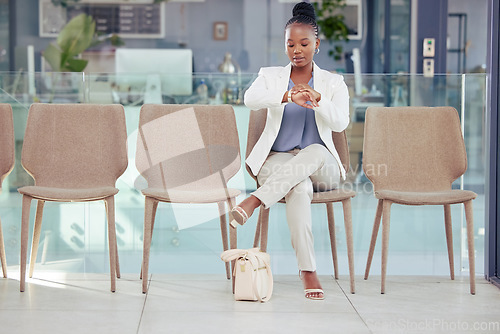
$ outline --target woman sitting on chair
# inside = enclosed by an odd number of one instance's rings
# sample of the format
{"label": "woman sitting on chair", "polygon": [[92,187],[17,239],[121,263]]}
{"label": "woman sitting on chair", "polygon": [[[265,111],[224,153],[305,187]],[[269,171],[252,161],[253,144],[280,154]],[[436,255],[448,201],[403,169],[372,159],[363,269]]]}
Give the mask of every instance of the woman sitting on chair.
{"label": "woman sitting on chair", "polygon": [[286,202],[286,215],[291,235],[291,241],[296,253],[300,277],[303,282],[306,299],[324,299],[324,294],[317,276],[311,221],[311,202],[314,191],[327,191],[338,187],[341,179],[345,179],[345,172],[332,140],[331,131],[342,132],[349,124],[349,100],[348,91],[342,76],[320,69],[313,61],[313,56],[319,52],[318,27],[315,20],[315,13],[312,5],[302,1],[293,7],[293,16],[287,23],[285,29],[285,51],[291,63],[284,67],[269,67],[261,68],[259,75],[245,94],[244,101],[247,107],[253,110],[267,108],[267,120],[263,132],[246,161],[252,172],[257,178],[260,187],[232,210],[233,220],[230,224],[236,228],[236,223],[243,225],[259,205],[269,208],[284,197]]}

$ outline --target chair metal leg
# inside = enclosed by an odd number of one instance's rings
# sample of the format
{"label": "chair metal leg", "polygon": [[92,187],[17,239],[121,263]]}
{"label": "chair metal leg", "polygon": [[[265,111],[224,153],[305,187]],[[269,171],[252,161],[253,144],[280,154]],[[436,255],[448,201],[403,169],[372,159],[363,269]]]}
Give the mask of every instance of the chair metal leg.
{"label": "chair metal leg", "polygon": [[[229,231],[230,238],[229,239],[230,249],[236,249],[237,247],[237,229],[235,228],[230,228]],[[232,216],[231,209],[236,205],[235,201],[235,198],[230,198],[228,202],[229,210],[229,219],[230,221],[234,218]]]}
{"label": "chair metal leg", "polygon": [[[155,220],[157,209],[159,202],[160,201],[154,200],[153,206],[153,210],[150,225],[151,223],[151,241],[152,239],[152,235],[154,228]],[[142,265],[141,263],[141,267],[140,278],[141,280],[143,278]]]}
{"label": "chair metal leg", "polygon": [[[230,249],[236,249],[237,247],[237,229],[235,228],[231,228],[230,231]],[[230,198],[229,202],[228,203],[230,209],[229,212],[231,211],[231,210],[236,204],[235,198]],[[231,221],[233,218],[231,212],[229,218]]]}
{"label": "chair metal leg", "polygon": [[453,244],[452,226],[451,213],[451,205],[447,204],[445,205],[444,206],[444,210],[445,228],[447,245],[449,262],[451,280],[454,280],[454,267]]}
{"label": "chair metal leg", "polygon": [[348,254],[348,258],[350,278],[350,285],[351,293],[354,294],[355,292],[355,277],[354,262],[353,239],[352,217],[351,198],[342,201],[343,209],[346,238]]}
{"label": "chair metal leg", "polygon": [[464,203],[466,220],[467,229],[468,251],[469,266],[470,282],[470,293],[475,296],[475,265],[474,242],[474,233],[473,212],[473,208],[472,199]]}
{"label": "chair metal leg", "polygon": [[[115,267],[116,277],[120,279],[121,275],[119,263],[119,256],[118,254],[117,241],[114,246],[115,252]],[[108,212],[109,211],[108,206],[108,202],[105,200],[104,199],[106,215],[108,221],[109,221],[109,217]],[[110,247],[112,246],[111,244]]]}
{"label": "chair metal leg", "polygon": [[[231,227],[229,232],[230,242],[230,249],[236,249],[237,247],[237,229]],[[228,200],[229,214],[229,220],[232,221],[233,217],[231,212],[232,208],[236,205],[235,200],[235,198],[231,198]],[[235,278],[233,273],[234,273],[235,260],[234,260],[232,261],[231,262],[231,269],[232,289],[234,295],[235,287]]]}
{"label": "chair metal leg", "polygon": [[254,248],[259,247],[260,242],[261,226],[262,215],[263,209],[261,208],[263,207],[259,208],[259,214],[257,223],[256,228],[253,245]]}
{"label": "chair metal leg", "polygon": [[3,277],[6,278],[7,278],[7,270],[6,257],[4,243],[2,230],[1,221],[0,222],[0,257],[2,269]]}
{"label": "chair metal leg", "polygon": [[37,207],[34,226],[31,253],[29,271],[29,277],[32,278],[35,264],[36,262],[37,254],[39,243],[41,231],[42,220],[43,212],[45,201],[41,200],[37,200]]}
{"label": "chair metal leg", "polygon": [[152,236],[154,223],[155,213],[157,206],[158,201],[155,200],[146,196],[145,199],[145,210],[144,223],[143,246],[143,252],[142,269],[141,273],[143,278],[142,283],[142,292],[145,293],[147,292],[149,259]]}
{"label": "chair metal leg", "polygon": [[268,251],[267,250],[268,237],[269,217],[270,209],[265,209],[263,205],[261,205],[260,210],[262,210],[262,214],[260,232],[260,240],[261,238],[260,245],[260,250],[264,252]]}
{"label": "chair metal leg", "polygon": [[111,293],[116,291],[116,267],[117,241],[116,237],[115,216],[114,196],[110,196],[105,199],[108,224],[108,243],[110,262],[111,289]]}
{"label": "chair metal leg", "polygon": [[378,233],[380,227],[380,223],[382,215],[383,200],[380,199],[378,202],[372,233],[367,262],[365,270],[365,274],[364,279],[368,279],[369,274],[372,261],[376,242]]}
{"label": "chair metal leg", "polygon": [[384,294],[385,292],[385,284],[387,267],[388,249],[389,242],[390,224],[390,210],[392,202],[387,200],[383,200],[382,227],[382,261],[381,268],[382,266],[381,281],[381,293]]}
{"label": "chair metal leg", "polygon": [[[226,217],[225,204],[224,202],[218,202],[219,215],[220,219],[220,224],[222,239],[223,249],[224,251],[228,250],[228,234]],[[231,279],[230,264],[227,262],[225,262],[226,274],[227,279]]]}
{"label": "chair metal leg", "polygon": [[333,205],[330,201],[329,203],[325,203],[326,205],[328,225],[331,247],[332,256],[334,271],[334,277],[337,281],[338,277],[338,263],[336,243],[335,225],[334,216]]}
{"label": "chair metal leg", "polygon": [[23,194],[22,203],[21,240],[20,261],[20,290],[21,292],[25,291],[25,282],[27,254],[28,239],[29,225],[30,207],[31,205],[32,197]]}
{"label": "chair metal leg", "polygon": [[115,244],[115,258],[116,262],[115,266],[116,276],[117,278],[121,278],[121,274],[119,262],[119,257],[117,245],[117,241]]}

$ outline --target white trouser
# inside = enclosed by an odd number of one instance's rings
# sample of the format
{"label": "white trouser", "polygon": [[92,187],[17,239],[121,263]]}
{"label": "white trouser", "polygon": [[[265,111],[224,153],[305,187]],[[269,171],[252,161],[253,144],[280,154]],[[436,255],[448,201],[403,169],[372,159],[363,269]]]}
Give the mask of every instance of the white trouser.
{"label": "white trouser", "polygon": [[326,191],[338,187],[340,180],[340,169],[335,159],[325,146],[318,144],[313,144],[301,150],[296,149],[286,152],[271,152],[257,176],[258,181],[261,186],[251,194],[258,198],[267,209],[284,197],[286,202],[286,215],[291,237],[292,246],[295,250],[299,269],[305,271],[316,271],[316,265],[312,232],[311,203],[314,191]]}

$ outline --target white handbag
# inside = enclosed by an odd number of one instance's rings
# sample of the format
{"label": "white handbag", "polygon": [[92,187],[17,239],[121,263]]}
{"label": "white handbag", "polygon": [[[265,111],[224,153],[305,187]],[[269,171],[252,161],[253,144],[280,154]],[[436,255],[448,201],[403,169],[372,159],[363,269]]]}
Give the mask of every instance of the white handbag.
{"label": "white handbag", "polygon": [[260,251],[259,248],[253,248],[251,249],[235,249],[224,251],[221,255],[221,259],[226,262],[235,260],[234,271],[234,296],[236,300],[258,301],[263,302],[268,301],[271,297],[273,289],[273,279],[270,264],[270,258],[269,254]]}

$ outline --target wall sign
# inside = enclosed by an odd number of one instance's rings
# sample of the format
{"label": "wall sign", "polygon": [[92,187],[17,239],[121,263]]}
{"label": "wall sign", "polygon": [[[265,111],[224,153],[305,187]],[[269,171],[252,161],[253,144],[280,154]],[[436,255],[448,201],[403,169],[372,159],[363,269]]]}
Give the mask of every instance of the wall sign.
{"label": "wall sign", "polygon": [[77,3],[69,5],[66,9],[59,6],[54,6],[50,0],[39,0],[40,5],[39,9],[39,33],[40,37],[56,37],[63,26],[72,18],[82,13],[85,13],[93,17],[96,22],[96,31],[105,34],[117,33],[123,38],[162,38],[165,36],[164,25],[164,3],[156,4],[151,3],[149,4],[137,3],[133,4],[125,3]]}

